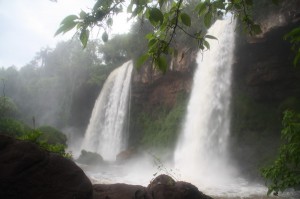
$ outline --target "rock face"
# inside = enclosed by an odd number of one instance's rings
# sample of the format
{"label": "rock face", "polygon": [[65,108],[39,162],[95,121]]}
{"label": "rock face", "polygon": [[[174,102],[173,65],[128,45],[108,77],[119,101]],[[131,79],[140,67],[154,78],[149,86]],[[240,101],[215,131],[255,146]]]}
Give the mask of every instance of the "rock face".
{"label": "rock face", "polygon": [[34,144],[29,142],[16,140],[6,136],[0,135],[0,198],[7,199],[32,199],[36,198],[51,199],[57,198],[62,199],[90,199],[92,196],[92,186],[90,181],[79,167],[72,161],[55,154],[49,153],[41,149]]}
{"label": "rock face", "polygon": [[[267,165],[269,160],[276,155],[280,142],[280,137],[282,112],[287,109],[292,109],[300,112],[300,101],[300,72],[299,68],[293,66],[294,53],[291,50],[291,46],[289,42],[283,39],[284,35],[300,25],[300,19],[294,18],[288,23],[280,24],[267,29],[261,37],[257,38],[251,38],[242,33],[238,34],[236,39],[235,60],[233,67],[231,112],[231,132],[232,144],[231,153],[234,159],[236,159],[243,173],[254,180],[260,179],[259,168]],[[287,3],[294,2],[293,9],[299,10],[299,1],[284,1]]]}
{"label": "rock face", "polygon": [[153,180],[148,186],[147,188],[141,186],[135,185],[119,184],[107,185],[103,185],[99,184],[94,186],[94,199],[212,199],[211,197],[207,196],[198,190],[198,188],[191,184],[186,182],[175,182],[170,176],[164,175],[160,175]]}

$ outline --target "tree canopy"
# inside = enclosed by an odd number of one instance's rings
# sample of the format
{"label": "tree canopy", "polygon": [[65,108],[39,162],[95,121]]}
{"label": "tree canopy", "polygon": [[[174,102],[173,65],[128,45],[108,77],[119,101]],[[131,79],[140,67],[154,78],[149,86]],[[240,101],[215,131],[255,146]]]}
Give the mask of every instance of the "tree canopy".
{"label": "tree canopy", "polygon": [[[183,32],[187,36],[196,40],[200,50],[205,50],[210,48],[208,39],[218,39],[213,36],[206,34],[206,29],[210,27],[216,19],[220,18],[231,12],[231,16],[239,18],[243,23],[244,29],[251,34],[257,34],[261,32],[260,26],[252,20],[251,12],[252,0],[233,0],[229,1],[221,0],[190,1],[176,0],[161,0],[155,1],[143,0],[139,1],[133,0],[129,1],[121,0],[97,0],[90,12],[81,11],[78,15],[70,15],[63,19],[60,26],[55,35],[66,32],[74,28],[76,28],[83,46],[86,46],[89,38],[90,32],[96,25],[104,30],[102,36],[104,42],[108,41],[108,35],[107,30],[113,23],[113,16],[122,12],[126,9],[127,13],[131,14],[131,18],[141,20],[142,22],[146,20],[150,22],[153,28],[146,36],[148,42],[145,54],[141,55],[135,63],[139,66],[149,59],[152,60],[155,66],[162,71],[166,72],[167,68],[166,54],[176,54],[176,50],[173,48],[172,43],[178,33]],[[205,26],[195,26],[194,24],[202,20]],[[186,10],[189,6],[194,9]],[[188,29],[193,25],[194,29]],[[276,3],[278,1],[272,0]]]}

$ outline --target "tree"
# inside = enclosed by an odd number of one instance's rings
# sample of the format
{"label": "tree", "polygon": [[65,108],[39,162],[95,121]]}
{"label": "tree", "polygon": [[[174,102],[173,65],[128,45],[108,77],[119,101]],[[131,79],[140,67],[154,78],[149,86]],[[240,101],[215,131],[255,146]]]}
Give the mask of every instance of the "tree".
{"label": "tree", "polygon": [[282,121],[283,127],[281,133],[281,137],[283,142],[279,150],[279,154],[273,164],[269,166],[262,169],[262,174],[265,179],[267,179],[268,191],[268,195],[274,192],[274,195],[278,195],[279,190],[282,192],[288,188],[295,188],[300,185],[300,115],[292,111],[285,111],[284,116]]}
{"label": "tree", "polygon": [[[184,8],[189,4],[188,1],[178,0],[171,1],[167,0],[150,1],[146,0],[137,1],[135,0],[130,0],[128,5],[125,5],[125,0],[97,0],[91,11],[88,13],[81,11],[79,15],[68,15],[61,23],[61,25],[55,34],[56,35],[66,32],[76,27],[81,41],[84,47],[86,46],[91,29],[97,26],[103,29],[102,39],[105,43],[108,39],[107,28],[111,26],[113,22],[113,15],[122,12],[124,7],[127,7],[127,12],[131,14],[131,18],[137,18],[142,21],[146,19],[150,22],[153,27],[153,31],[147,34],[148,46],[147,52],[138,59],[136,64],[141,65],[150,58],[154,65],[164,73],[167,69],[166,55],[177,53],[172,46],[172,42],[178,32],[184,32],[187,36],[191,37],[197,41],[198,47],[202,50],[209,49],[208,39],[217,39],[211,35],[207,35],[202,26],[192,32],[188,32],[188,28],[192,25],[192,18],[190,13],[185,12]],[[229,1],[223,0],[206,0],[204,1],[192,1],[195,5],[194,11],[204,22],[205,28],[209,28],[215,20],[229,12],[242,21],[245,29],[251,34],[256,34],[261,32],[260,26],[254,22],[250,14],[250,8],[253,4],[253,0],[233,0]]]}

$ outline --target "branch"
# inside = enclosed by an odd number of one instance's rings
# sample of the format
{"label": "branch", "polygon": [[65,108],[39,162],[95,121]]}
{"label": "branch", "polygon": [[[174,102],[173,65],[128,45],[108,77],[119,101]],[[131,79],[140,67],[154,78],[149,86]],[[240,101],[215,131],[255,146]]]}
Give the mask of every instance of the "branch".
{"label": "branch", "polygon": [[171,34],[170,40],[168,42],[166,47],[169,47],[171,42],[172,41],[176,31],[176,29],[178,26],[178,22],[180,10],[180,7],[183,1],[184,0],[180,0],[178,3],[177,10],[176,8],[175,22],[172,33]]}
{"label": "branch", "polygon": [[192,35],[183,29],[181,26],[177,25],[178,28],[180,29],[186,34],[194,39],[198,39],[197,40],[199,39],[193,35]]}

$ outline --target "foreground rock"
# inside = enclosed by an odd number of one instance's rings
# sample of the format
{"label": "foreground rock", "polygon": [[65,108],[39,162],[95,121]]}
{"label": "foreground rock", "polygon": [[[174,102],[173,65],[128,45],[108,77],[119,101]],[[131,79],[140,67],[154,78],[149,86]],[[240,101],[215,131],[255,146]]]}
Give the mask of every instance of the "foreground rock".
{"label": "foreground rock", "polygon": [[186,182],[176,182],[170,177],[166,175],[161,175],[156,178],[149,184],[147,188],[140,186],[136,185],[118,184],[108,185],[98,184],[94,185],[94,199],[212,199],[211,197],[207,196],[198,190],[198,188],[191,184]]}
{"label": "foreground rock", "polygon": [[41,149],[36,145],[29,142],[16,140],[6,136],[0,135],[0,199],[13,199],[18,198],[27,199],[34,199],[38,198],[49,199],[88,199],[92,198],[92,186],[90,181],[79,167],[73,162],[58,155],[49,153]]}

